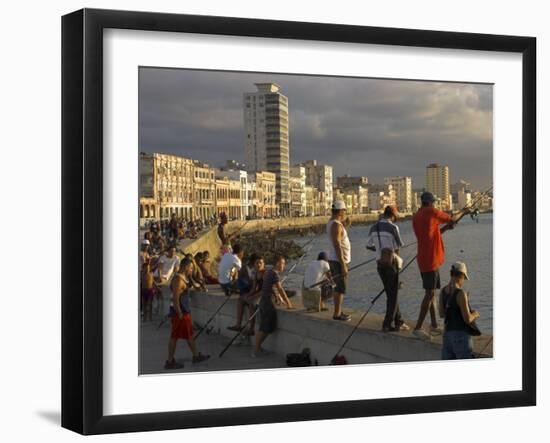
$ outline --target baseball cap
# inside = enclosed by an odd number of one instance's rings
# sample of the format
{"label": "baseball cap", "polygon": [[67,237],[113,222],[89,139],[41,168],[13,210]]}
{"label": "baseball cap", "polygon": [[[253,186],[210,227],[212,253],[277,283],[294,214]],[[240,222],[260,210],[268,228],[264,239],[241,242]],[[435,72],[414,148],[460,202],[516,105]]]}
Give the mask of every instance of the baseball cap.
{"label": "baseball cap", "polygon": [[337,200],[333,202],[332,207],[333,210],[346,210],[346,206],[343,200]]}
{"label": "baseball cap", "polygon": [[421,195],[420,200],[421,198],[421,202],[434,202],[435,200],[435,199],[434,195],[430,192],[423,192]]}
{"label": "baseball cap", "polygon": [[144,239],[141,244],[144,245],[150,245],[150,241],[148,239]]}
{"label": "baseball cap", "polygon": [[455,262],[451,267],[451,271],[460,272],[463,274],[464,274],[466,280],[470,280],[469,279],[467,272],[467,268],[464,262]]}

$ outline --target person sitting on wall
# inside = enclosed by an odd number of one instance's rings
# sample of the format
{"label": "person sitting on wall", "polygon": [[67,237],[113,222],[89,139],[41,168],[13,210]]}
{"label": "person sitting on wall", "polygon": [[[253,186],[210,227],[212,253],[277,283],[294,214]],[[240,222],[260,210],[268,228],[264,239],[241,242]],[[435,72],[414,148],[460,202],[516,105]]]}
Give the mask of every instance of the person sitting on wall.
{"label": "person sitting on wall", "polygon": [[242,267],[242,260],[244,253],[240,245],[236,244],[233,248],[232,252],[228,252],[224,254],[220,262],[219,267],[218,280],[226,296],[229,296],[233,293],[238,293],[237,281],[238,273]]}
{"label": "person sitting on wall", "polygon": [[229,330],[240,331],[245,307],[248,309],[249,321],[249,328],[247,332],[248,337],[254,335],[255,319],[253,315],[257,307],[258,300],[261,294],[264,273],[265,271],[265,262],[263,257],[252,254],[249,264],[253,264],[253,268],[248,272],[251,276],[250,283],[246,292],[242,291],[238,301],[236,324],[228,327]]}
{"label": "person sitting on wall", "polygon": [[212,265],[210,258],[210,254],[208,250],[204,251],[203,250],[202,261],[198,263],[202,273],[205,279],[206,284],[219,284],[218,279],[214,276],[212,274],[210,270]]}
{"label": "person sitting on wall", "polygon": [[192,265],[192,271],[190,276],[190,280],[192,288],[196,290],[200,290],[205,291],[206,289],[204,285],[204,280],[201,273],[199,268],[192,254],[188,253],[184,256],[191,261]]}
{"label": "person sitting on wall", "polygon": [[326,252],[320,252],[316,260],[312,261],[307,267],[304,276],[302,292],[302,299],[304,306],[309,311],[327,311],[328,309],[325,305],[324,301],[332,295],[331,290],[332,277],[328,260],[328,256]]}

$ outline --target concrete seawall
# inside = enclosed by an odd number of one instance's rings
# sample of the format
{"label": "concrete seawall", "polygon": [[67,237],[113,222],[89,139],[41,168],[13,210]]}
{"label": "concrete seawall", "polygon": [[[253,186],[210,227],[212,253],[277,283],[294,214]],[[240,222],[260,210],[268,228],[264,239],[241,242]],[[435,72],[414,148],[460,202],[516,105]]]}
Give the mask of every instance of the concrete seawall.
{"label": "concrete seawall", "polygon": [[[261,219],[245,221],[232,221],[228,223],[227,228],[228,232],[231,233],[240,230],[240,232],[245,233],[268,231],[272,229],[285,230],[297,230],[310,227],[323,226],[328,222],[330,216],[317,216],[315,217],[301,217],[287,218]],[[350,220],[354,223],[360,224],[365,223],[371,223],[378,220],[379,214],[358,214],[349,216]]]}
{"label": "concrete seawall", "polygon": [[[329,364],[332,358],[351,331],[363,313],[345,310],[353,314],[352,322],[338,322],[331,319],[331,312],[309,313],[303,308],[299,294],[292,299],[295,309],[289,310],[282,308],[278,310],[278,330],[266,340],[264,348],[282,356],[292,352],[299,352],[304,348],[309,348],[313,359],[317,359],[320,365]],[[410,332],[388,333],[381,332],[382,317],[371,312],[359,327],[342,352],[349,364],[380,363],[437,360],[441,359],[441,337],[434,337],[431,342],[422,341],[413,337]],[[225,296],[216,287],[211,286],[208,293],[195,293],[191,298],[192,315],[195,322],[202,325],[209,319],[225,300]],[[236,295],[225,305],[210,324],[215,332],[227,338],[233,337],[235,333],[225,328],[235,323],[237,304]],[[492,338],[489,336],[474,337],[474,351],[479,353]],[[483,351],[483,357],[492,357],[492,343]],[[412,329],[412,323],[408,322]]]}
{"label": "concrete seawall", "polygon": [[[232,234],[236,232],[244,234],[259,233],[269,231],[273,229],[285,232],[319,226],[325,225],[330,217],[327,216],[320,216],[316,217],[305,217],[270,219],[262,219],[246,221],[232,221],[227,224],[226,229],[227,234]],[[217,234],[217,225],[200,234],[198,238],[194,240],[185,240],[179,243],[179,250],[195,255],[198,252],[209,251],[212,258],[216,258],[219,254],[221,242]],[[378,214],[362,214],[349,216],[353,223],[368,223],[378,220]]]}

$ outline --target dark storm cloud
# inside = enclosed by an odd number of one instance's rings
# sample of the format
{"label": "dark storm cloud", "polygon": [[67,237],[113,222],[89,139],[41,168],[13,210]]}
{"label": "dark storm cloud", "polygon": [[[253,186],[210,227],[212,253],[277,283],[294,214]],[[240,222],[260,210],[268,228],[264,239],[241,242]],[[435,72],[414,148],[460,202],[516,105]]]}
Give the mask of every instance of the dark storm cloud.
{"label": "dark storm cloud", "polygon": [[436,162],[449,165],[452,183],[463,177],[480,189],[492,182],[492,86],[467,84],[323,77],[247,73],[141,68],[140,73],[139,98],[140,106],[140,151],[173,153],[205,161],[218,167],[228,159],[244,160],[242,96],[244,92],[254,92],[256,82],[277,82],[289,101],[291,164],[313,158],[335,167],[335,175],[367,175],[371,181],[380,181],[388,175],[409,175],[413,177],[413,186],[422,188],[424,181],[425,165]]}

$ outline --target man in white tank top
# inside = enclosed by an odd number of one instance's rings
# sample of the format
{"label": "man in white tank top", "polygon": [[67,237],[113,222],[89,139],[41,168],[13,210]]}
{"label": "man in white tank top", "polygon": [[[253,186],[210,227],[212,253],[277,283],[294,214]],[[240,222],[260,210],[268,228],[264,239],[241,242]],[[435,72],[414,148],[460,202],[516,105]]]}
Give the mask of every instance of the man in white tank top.
{"label": "man in white tank top", "polygon": [[341,200],[335,200],[332,206],[332,215],[327,224],[326,230],[329,237],[329,242],[328,259],[332,276],[335,283],[334,294],[334,307],[333,320],[349,321],[351,316],[342,312],[342,307],[344,295],[346,291],[347,285],[348,265],[351,261],[351,247],[348,235],[343,222],[346,214],[346,208],[345,203]]}

